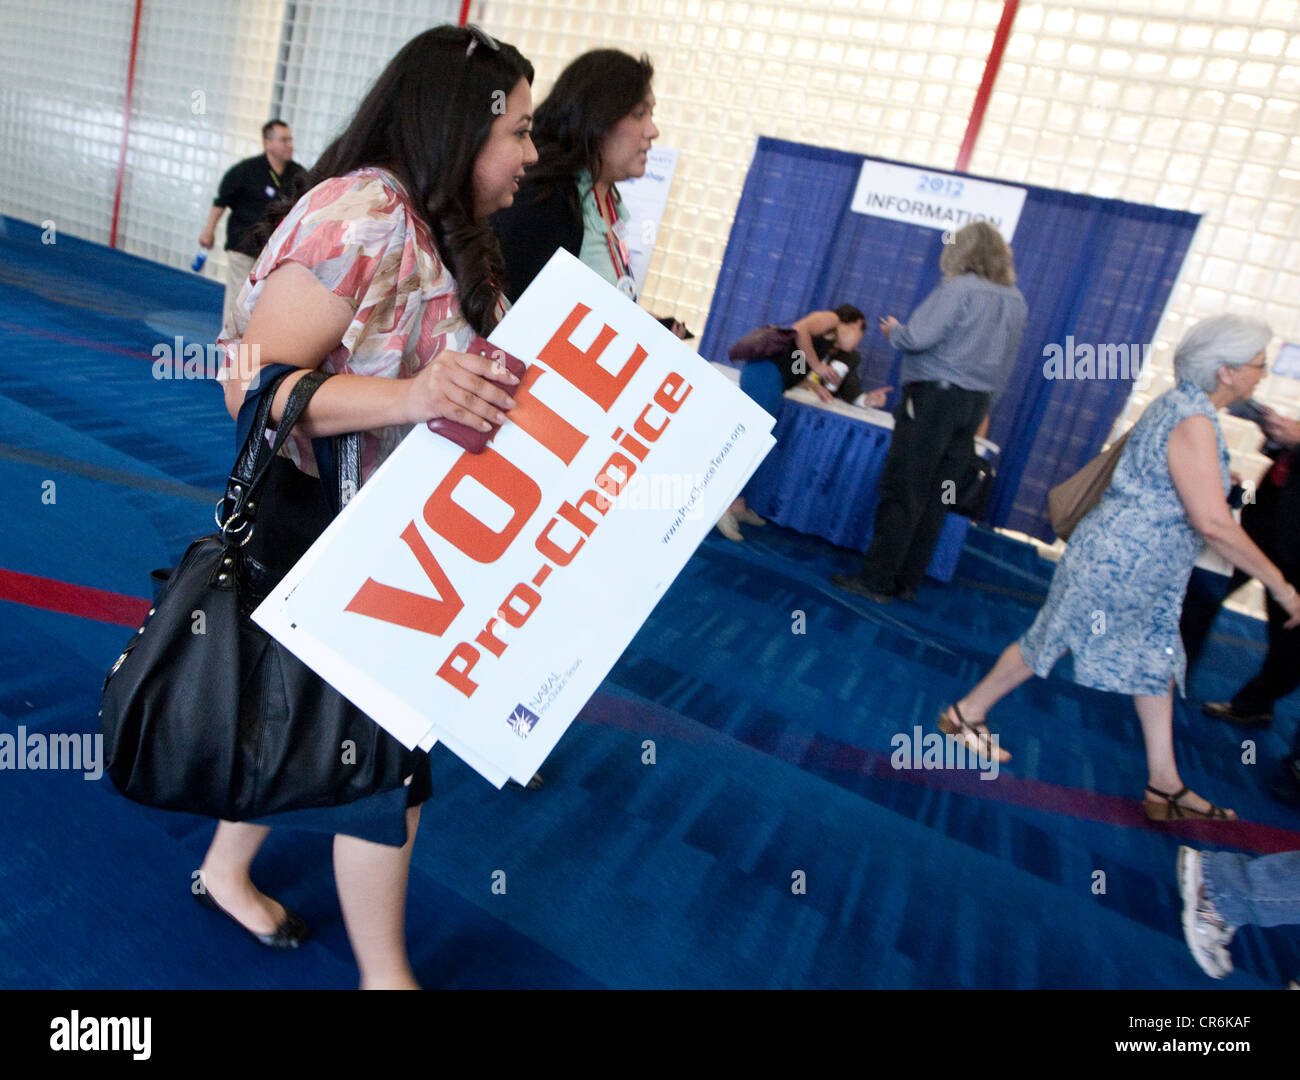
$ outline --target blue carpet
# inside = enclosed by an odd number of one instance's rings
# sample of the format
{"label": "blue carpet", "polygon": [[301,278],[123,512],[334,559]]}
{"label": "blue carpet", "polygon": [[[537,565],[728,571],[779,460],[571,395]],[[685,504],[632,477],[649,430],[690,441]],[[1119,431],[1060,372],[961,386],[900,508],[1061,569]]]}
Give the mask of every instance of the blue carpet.
{"label": "blue carpet", "polygon": [[[1222,833],[1192,824],[1167,833],[1147,824],[1136,806],[1145,778],[1139,730],[1129,700],[1078,688],[1059,676],[1025,685],[993,717],[1014,758],[991,783],[969,774],[891,768],[891,738],[932,721],[1031,622],[1052,571],[1027,545],[975,528],[950,586],[924,585],[917,604],[877,608],[831,589],[828,575],[852,567],[854,554],[770,525],[736,546],[713,534],[700,548],[549,760],[542,791],[495,790],[440,750],[413,860],[408,919],[413,964],[424,985],[458,987],[1209,988],[1182,944],[1172,862],[1178,842],[1300,845],[1300,815],[1269,798],[1264,783],[1300,717],[1296,701],[1281,703],[1274,730],[1255,735],[1259,765],[1242,765],[1241,734],[1199,717],[1198,700],[1226,697],[1252,673],[1264,653],[1261,624],[1224,612],[1175,721],[1180,764],[1190,786],[1238,810],[1252,825]],[[206,530],[232,451],[232,425],[213,382],[153,378],[155,345],[214,340],[222,295],[213,283],[66,237],[42,246],[39,229],[6,219],[0,240],[0,476],[7,522],[0,534],[0,570],[147,598],[149,570],[174,563],[190,539]],[[0,772],[0,813],[9,826],[0,862],[0,986],[32,988],[343,988],[357,979],[333,890],[328,837],[273,832],[255,868],[260,885],[308,918],[314,937],[296,953],[272,956],[186,895],[211,833],[210,821],[146,810],[76,772]],[[102,676],[132,631],[126,626],[0,600],[0,731],[94,732]],[[1238,932],[1229,987],[1277,987],[1300,972],[1300,940],[1294,927]]]}

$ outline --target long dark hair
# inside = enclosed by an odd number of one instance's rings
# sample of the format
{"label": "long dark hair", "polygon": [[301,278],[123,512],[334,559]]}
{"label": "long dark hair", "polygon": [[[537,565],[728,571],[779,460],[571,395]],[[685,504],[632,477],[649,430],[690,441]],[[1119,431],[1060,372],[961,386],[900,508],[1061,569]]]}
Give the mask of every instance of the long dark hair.
{"label": "long dark hair", "polygon": [[540,159],[529,171],[526,183],[537,184],[543,198],[548,190],[562,190],[574,215],[581,215],[572,178],[585,167],[595,182],[602,171],[601,145],[608,132],[646,97],[655,71],[649,57],[643,54],[638,58],[613,48],[589,51],[571,62],[559,76],[547,97],[534,111],[533,138]]}
{"label": "long dark hair", "polygon": [[[297,179],[293,199],[323,181],[366,166],[380,166],[392,172],[405,187],[457,283],[463,314],[478,333],[486,335],[496,325],[498,292],[504,277],[504,264],[497,239],[485,221],[474,217],[473,164],[508,96],[522,78],[532,84],[534,68],[514,47],[501,41],[493,50],[482,33],[447,25],[425,31],[409,41],[388,64],[364,98],[345,130],[329,145],[311,170]],[[289,201],[273,210],[262,226],[268,236],[294,205]]]}

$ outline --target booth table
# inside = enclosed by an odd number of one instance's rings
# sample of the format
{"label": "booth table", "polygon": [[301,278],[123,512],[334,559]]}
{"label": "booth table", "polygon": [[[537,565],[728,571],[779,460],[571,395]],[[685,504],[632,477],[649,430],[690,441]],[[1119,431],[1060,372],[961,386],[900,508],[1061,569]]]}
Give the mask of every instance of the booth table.
{"label": "booth table", "polygon": [[[746,502],[763,517],[799,532],[818,536],[842,547],[865,553],[871,542],[878,484],[892,436],[893,416],[880,410],[859,408],[840,402],[822,403],[813,392],[797,387],[787,392],[781,417],[773,432],[777,443],[753,477],[746,491]],[[967,517],[949,512],[926,574],[945,583],[952,579],[970,523]]]}

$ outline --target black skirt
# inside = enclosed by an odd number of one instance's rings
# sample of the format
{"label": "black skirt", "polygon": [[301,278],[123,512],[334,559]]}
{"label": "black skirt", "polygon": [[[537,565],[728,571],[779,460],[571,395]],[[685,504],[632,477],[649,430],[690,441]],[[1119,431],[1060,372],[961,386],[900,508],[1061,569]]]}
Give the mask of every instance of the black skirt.
{"label": "black skirt", "polygon": [[417,750],[413,755],[414,770],[407,786],[386,792],[382,792],[343,806],[286,811],[256,820],[254,824],[350,836],[399,848],[407,841],[406,812],[409,807],[420,805],[433,795],[429,755]]}

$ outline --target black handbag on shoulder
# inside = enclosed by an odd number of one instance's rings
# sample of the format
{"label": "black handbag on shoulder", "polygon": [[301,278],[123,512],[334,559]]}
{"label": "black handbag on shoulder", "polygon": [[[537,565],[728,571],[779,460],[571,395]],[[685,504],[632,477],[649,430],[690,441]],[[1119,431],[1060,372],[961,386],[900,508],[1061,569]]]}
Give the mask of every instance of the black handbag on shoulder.
{"label": "black handbag on shoulder", "polygon": [[318,482],[277,453],[312,395],[328,376],[311,371],[295,384],[271,444],[267,438],[272,400],[282,375],[265,387],[217,513],[218,532],[194,541],[165,583],[146,620],[106,676],[101,714],[109,776],[125,797],[154,807],[241,821],[293,809],[337,806],[402,786],[424,752],[408,750],[248,618],[250,613],[309,547],[357,487],[357,436],[333,439],[331,466]]}

